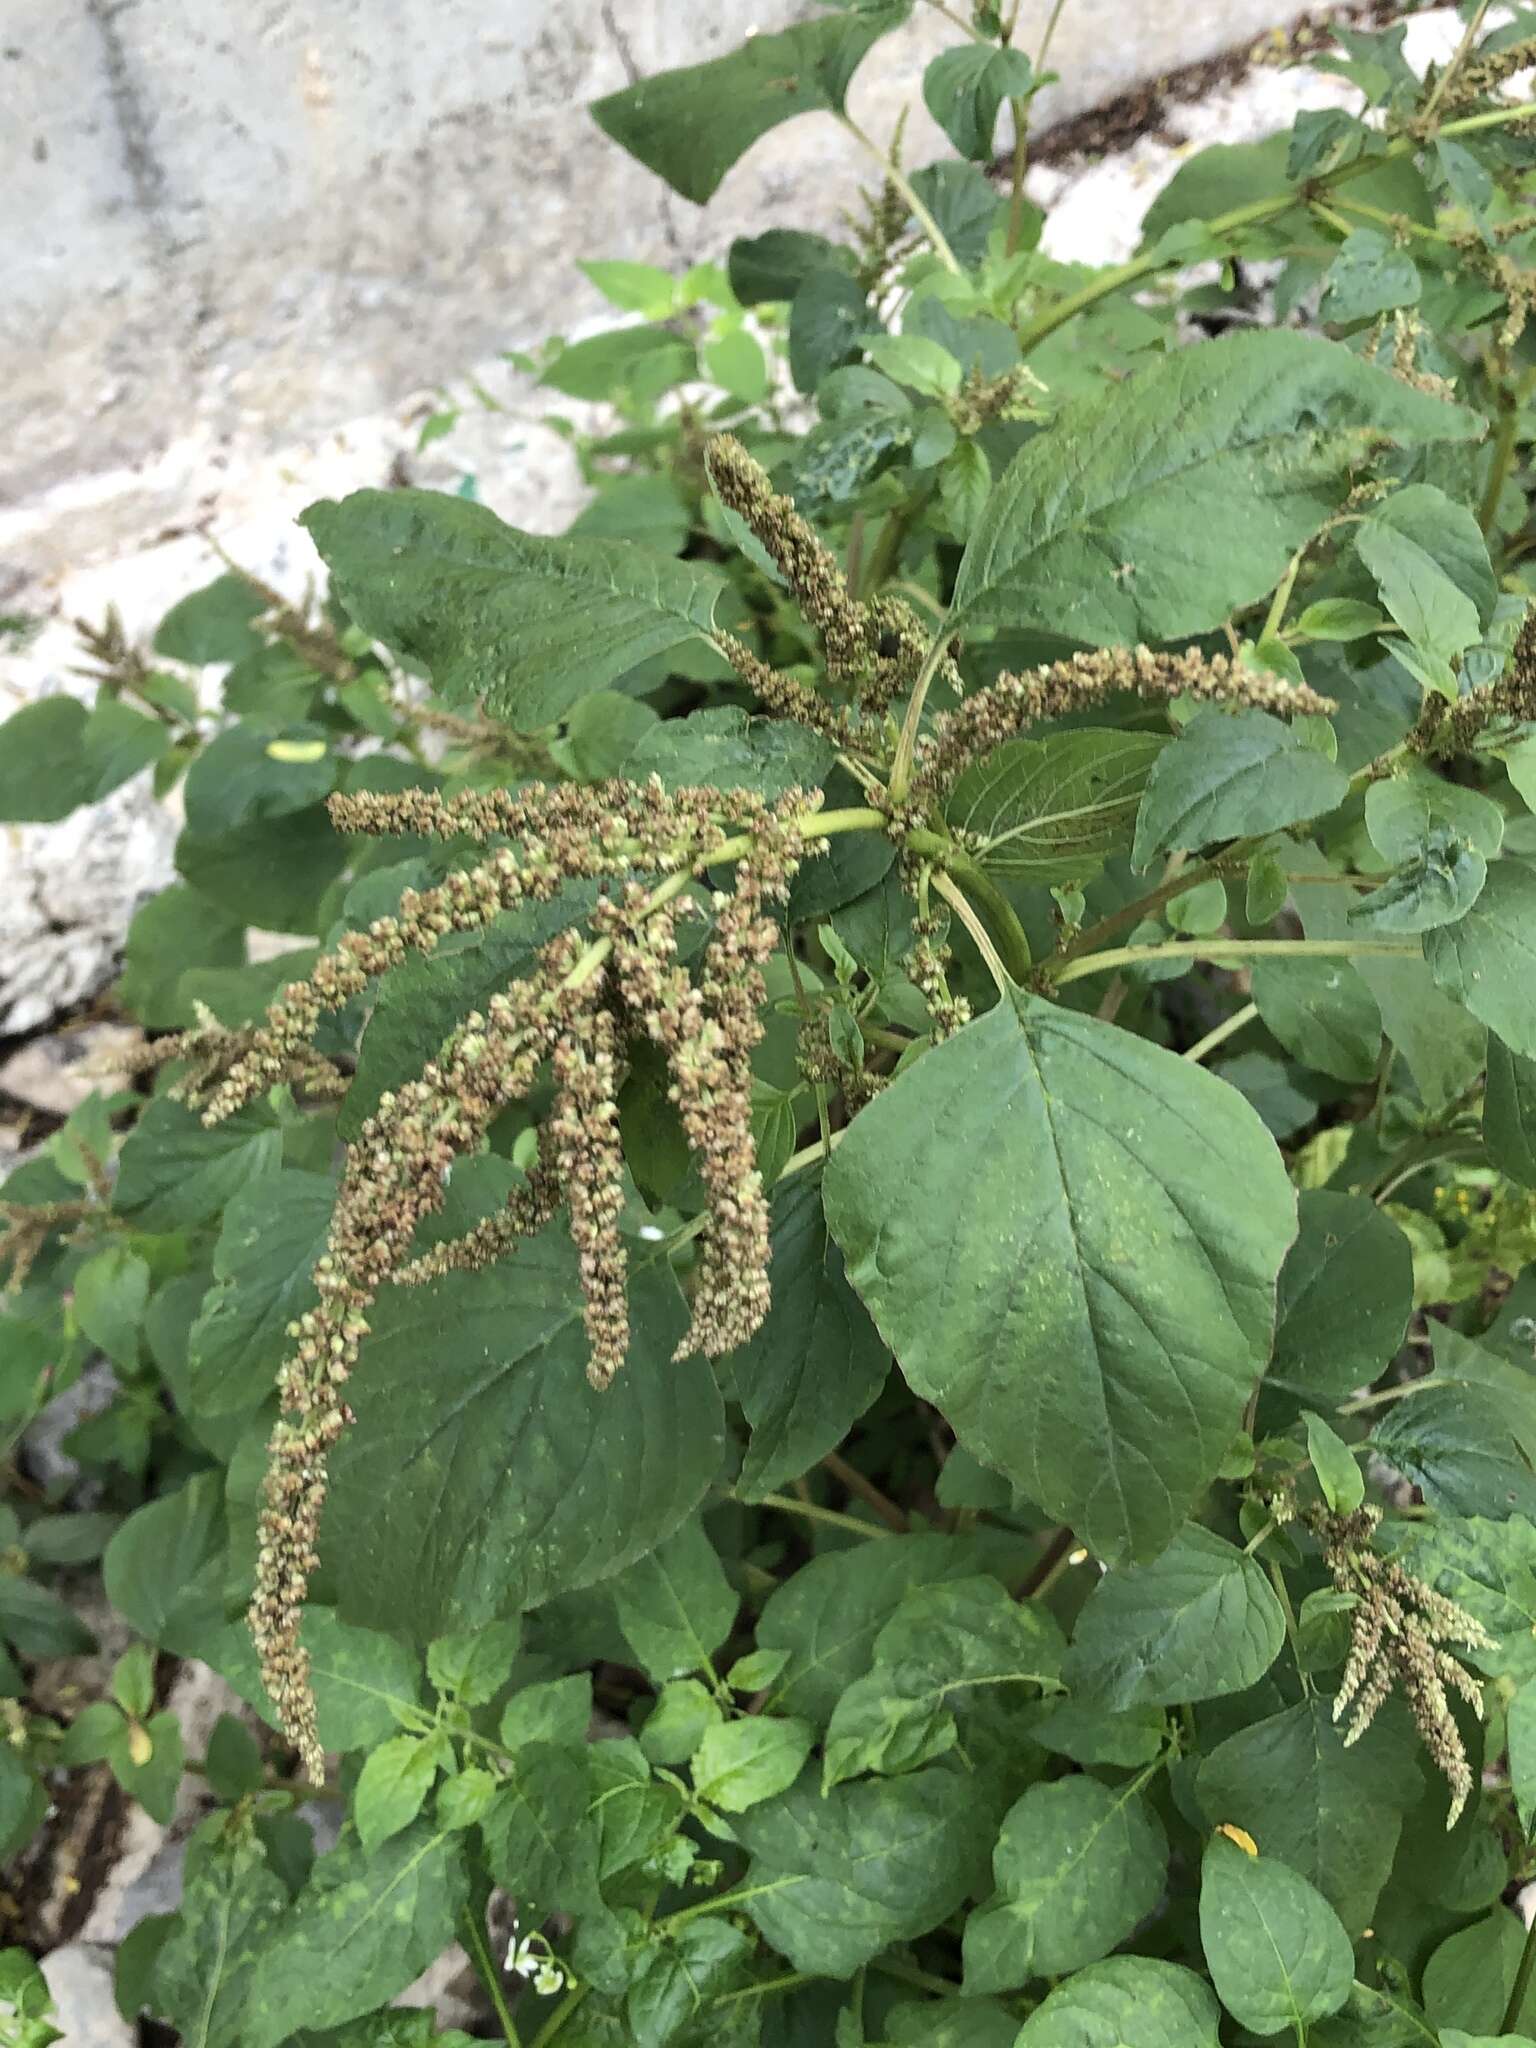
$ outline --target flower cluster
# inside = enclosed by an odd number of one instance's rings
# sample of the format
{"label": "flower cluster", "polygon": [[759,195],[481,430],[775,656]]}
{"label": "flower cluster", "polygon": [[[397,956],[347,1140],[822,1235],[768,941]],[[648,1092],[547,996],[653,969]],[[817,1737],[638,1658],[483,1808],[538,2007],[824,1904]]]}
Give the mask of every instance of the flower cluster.
{"label": "flower cluster", "polygon": [[[380,1287],[486,1263],[546,1222],[564,1200],[579,1257],[593,1385],[606,1386],[623,1361],[628,1339],[617,1096],[625,1041],[643,1034],[666,1050],[675,1101],[710,1197],[689,1331],[682,1349],[719,1353],[747,1340],[768,1309],[768,1213],[752,1140],[750,1057],[760,1032],[761,966],[779,937],[772,915],[807,848],[815,801],[794,790],[773,807],[751,792],[677,791],[652,785],[478,793],[447,800],[426,791],[339,801],[342,826],[518,838],[434,890],[406,893],[397,918],[378,920],[285,991],[211,1096],[209,1120],[225,1116],[299,1054],[319,1017],[413,948],[429,951],[443,931],[473,928],[576,877],[624,876],[623,887],[592,914],[593,937],[570,928],[544,946],[530,972],[462,1022],[417,1079],[383,1096],[349,1148],[316,1284],[319,1303],[288,1328],[293,1348],[279,1380],[283,1413],[273,1432],[250,1620],[268,1689],[312,1776],[323,1770],[307,1656],[298,1636],[326,1493],[326,1456],[351,1417],[344,1390],[357,1362]],[[527,1098],[548,1060],[558,1091],[533,1171],[500,1214],[412,1259],[418,1225],[441,1205],[448,1171],[509,1104]],[[735,888],[712,895],[714,925],[695,980],[676,959],[676,916],[694,879],[734,860]],[[635,871],[663,877],[647,891]]]}
{"label": "flower cluster", "polygon": [[968,696],[958,710],[941,716],[917,750],[914,790],[942,796],[965,769],[1029,727],[1126,692],[1163,700],[1185,696],[1203,702],[1246,706],[1284,715],[1328,714],[1338,707],[1305,684],[1295,684],[1222,655],[1207,655],[1193,648],[1176,653],[1141,646],[1084,651],[1019,675],[1004,673],[991,685]]}
{"label": "flower cluster", "polygon": [[[718,499],[742,520],[774,562],[820,640],[829,682],[852,699],[853,709],[831,706],[806,685],[776,673],[730,635],[715,636],[722,652],[768,708],[845,744],[864,721],[881,718],[895,697],[916,680],[931,636],[907,602],[885,593],[864,602],[853,595],[835,558],[790,499],[775,492],[767,473],[731,435],[712,439],[705,452],[707,472]],[[942,673],[958,687],[958,672],[947,658]]]}
{"label": "flower cluster", "polygon": [[1454,1827],[1473,1788],[1473,1774],[1446,1695],[1448,1686],[1481,1717],[1483,1708],[1480,1683],[1443,1645],[1450,1641],[1474,1650],[1493,1646],[1483,1626],[1456,1604],[1371,1547],[1381,1510],[1367,1505],[1348,1515],[1331,1514],[1319,1505],[1302,1516],[1317,1539],[1336,1589],[1353,1598],[1351,1645],[1334,1707],[1335,1721],[1353,1710],[1344,1740],[1347,1748],[1361,1738],[1394,1687],[1402,1690],[1429,1755],[1451,1788],[1447,1827]]}
{"label": "flower cluster", "polygon": [[1470,692],[1452,704],[1431,693],[1407,742],[1414,750],[1437,758],[1467,752],[1485,729],[1536,722],[1536,606],[1531,606],[1521,624],[1506,671],[1488,687]]}

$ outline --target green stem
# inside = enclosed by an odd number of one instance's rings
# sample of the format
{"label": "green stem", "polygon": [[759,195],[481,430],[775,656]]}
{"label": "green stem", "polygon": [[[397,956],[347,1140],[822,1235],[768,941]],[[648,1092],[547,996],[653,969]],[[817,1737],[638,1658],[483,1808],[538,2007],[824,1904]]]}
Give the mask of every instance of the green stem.
{"label": "green stem", "polygon": [[1064,985],[1087,975],[1158,959],[1180,958],[1220,962],[1272,957],[1359,957],[1364,956],[1421,957],[1421,947],[1398,942],[1361,940],[1236,940],[1202,939],[1109,950],[1045,970],[1058,985]]}
{"label": "green stem", "polygon": [[1536,1919],[1527,1931],[1509,2000],[1504,2013],[1499,2031],[1501,2035],[1510,2035],[1519,2021],[1536,1965]]}
{"label": "green stem", "polygon": [[508,2048],[521,2048],[521,2040],[516,2024],[503,1995],[499,1975],[487,1947],[483,1928],[477,1915],[466,1906],[460,1915],[464,1945],[477,1975],[491,2002]]}
{"label": "green stem", "polygon": [[841,1529],[866,1538],[883,1538],[894,1533],[882,1525],[871,1525],[844,1513],[777,1493],[766,1493],[758,1498],[756,1505],[775,1508],[784,1512]]}
{"label": "green stem", "polygon": [[1021,982],[1033,964],[1027,936],[1012,904],[984,871],[970,856],[955,850],[944,865],[986,912],[1011,977]]}
{"label": "green stem", "polygon": [[[1328,189],[1382,165],[1385,161],[1413,154],[1422,145],[1412,137],[1398,137],[1379,155],[1359,158],[1311,181],[1309,187],[1298,187],[1246,203],[1214,218],[1207,225],[1213,235],[1233,234],[1249,227],[1264,225],[1307,203],[1308,193]],[[1110,271],[1038,314],[1019,330],[1019,345],[1024,356],[1056,330],[1104,298],[1155,273],[1185,261],[1181,254],[1161,255],[1154,249]],[[1532,118],[1529,104],[1497,109],[1447,124],[1438,131],[1441,136],[1453,137]]]}
{"label": "green stem", "polygon": [[718,1995],[709,2002],[712,2009],[792,1989],[818,1980],[809,1973],[792,1972],[776,1977],[762,1980],[739,1990]]}
{"label": "green stem", "polygon": [[1272,1558],[1265,1561],[1267,1571],[1283,1613],[1288,1641],[1304,1692],[1310,1697],[1313,1690],[1311,1679],[1301,1663],[1299,1648],[1299,1632],[1296,1617],[1284,1575],[1277,1561]]}
{"label": "green stem", "polygon": [[980,919],[964,893],[948,874],[941,870],[933,875],[933,887],[954,909],[974,942],[1000,994],[1006,996],[1012,984],[1010,976]]}
{"label": "green stem", "polygon": [[941,626],[929,648],[915,682],[903,721],[889,781],[890,794],[895,803],[900,804],[905,800],[910,788],[915,748],[926,698],[934,676],[945,655],[950,636]]}
{"label": "green stem", "polygon": [[1185,1060],[1197,1063],[1256,1018],[1258,1014],[1256,1003],[1249,1002],[1213,1028],[1181,1055]]}
{"label": "green stem", "polygon": [[1294,553],[1286,571],[1275,593],[1259,637],[1262,641],[1278,636],[1290,600],[1305,551],[1305,545]]}
{"label": "green stem", "polygon": [[936,1996],[959,1996],[960,1986],[954,1982],[890,1955],[881,1955],[872,1959],[870,1967],[895,1980],[927,1991]]}
{"label": "green stem", "polygon": [[834,1450],[821,1458],[822,1465],[849,1492],[863,1500],[876,1516],[897,1534],[909,1533],[910,1524],[908,1515],[865,1475]]}
{"label": "green stem", "polygon": [[905,174],[885,151],[844,112],[833,117],[881,166],[888,180],[902,196],[944,267],[957,276],[963,275],[962,268],[931,212],[921,199]]}
{"label": "green stem", "polygon": [[551,2015],[531,2044],[531,2048],[545,2048],[563,2029],[585,1998],[588,1987],[583,1984],[573,1988]]}
{"label": "green stem", "polygon": [[1440,74],[1423,109],[1421,118],[1426,122],[1431,119],[1438,108],[1451,81],[1471,52],[1489,7],[1490,0],[1479,0],[1455,51]]}
{"label": "green stem", "polygon": [[787,1875],[755,1885],[744,1886],[719,1894],[671,1914],[656,1923],[657,1931],[669,1932],[698,1918],[715,1913],[733,1911],[741,1904],[754,1897],[769,1894],[801,1881],[797,1876]]}

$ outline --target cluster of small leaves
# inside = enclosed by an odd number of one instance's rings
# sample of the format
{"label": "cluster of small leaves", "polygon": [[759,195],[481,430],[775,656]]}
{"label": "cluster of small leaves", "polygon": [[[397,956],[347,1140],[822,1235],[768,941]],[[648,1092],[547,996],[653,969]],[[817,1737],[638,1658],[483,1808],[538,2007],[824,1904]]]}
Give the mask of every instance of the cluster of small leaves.
{"label": "cluster of small leaves", "polygon": [[[774,227],[681,278],[635,263],[582,266],[630,322],[527,362],[548,388],[607,407],[601,432],[565,423],[594,496],[567,535],[520,534],[464,492],[365,491],[304,516],[330,576],[325,602],[292,603],[232,566],[137,646],[115,618],[87,632],[83,691],[28,706],[0,728],[0,817],[46,823],[146,772],[184,805],[175,884],[135,918],[116,999],[150,1033],[122,1093],[93,1093],[0,1189],[0,1426],[24,1476],[30,1424],[63,1393],[103,1387],[64,1441],[93,1498],[29,1475],[0,1522],[0,1907],[41,1946],[78,1805],[200,1815],[177,1909],[135,1927],[118,1956],[118,2003],[207,2048],[462,2048],[392,2000],[456,1942],[512,2047],[1205,2048],[1283,2037],[1317,2048],[1536,2039],[1536,1994],[1517,1899],[1536,1874],[1536,697],[1531,19],[1474,5],[1454,59],[1418,77],[1398,26],[1307,31],[1311,59],[1357,92],[1264,142],[1197,152],[1153,202],[1134,258],[1100,273],[1049,257],[1023,183],[1030,102],[1049,75],[990,4],[950,10],[969,34],[928,66],[922,97],[960,157],[913,168],[898,147],[847,243]],[[845,118],[851,76],[909,0],[861,0],[600,102],[600,127],[694,201],[787,117]],[[0,2039],[47,2048],[47,1988],[19,1951],[0,1954]],[[194,1741],[174,1709],[177,1659],[205,1660],[247,1705]],[[97,1575],[130,1645],[83,1693],[77,1596]],[[311,1777],[341,1803],[340,1837],[316,1853]]]}

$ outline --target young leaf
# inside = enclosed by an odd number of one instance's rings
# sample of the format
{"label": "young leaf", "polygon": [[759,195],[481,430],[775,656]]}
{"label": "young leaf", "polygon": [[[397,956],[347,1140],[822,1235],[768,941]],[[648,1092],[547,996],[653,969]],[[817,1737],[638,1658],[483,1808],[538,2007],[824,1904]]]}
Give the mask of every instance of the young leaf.
{"label": "young leaf", "polygon": [[1410,254],[1373,228],[1363,227],[1346,236],[1326,274],[1319,312],[1329,322],[1348,323],[1370,319],[1394,308],[1416,304],[1422,295],[1423,282]]}
{"label": "young leaf", "polygon": [[936,1768],[895,1779],[839,1786],[825,1797],[804,1779],[784,1797],[754,1809],[735,1824],[738,1837],[751,1856],[744,1907],[766,1940],[802,1972],[846,1978],[890,1944],[913,1939],[945,1919],[971,1890],[985,1857],[986,1824],[976,1795],[963,1775]]}
{"label": "young leaf", "polygon": [[890,1369],[890,1353],[846,1278],[842,1254],[828,1232],[817,1176],[806,1172],[781,1182],[774,1192],[772,1223],[772,1306],[758,1334],[730,1360],[733,1386],[753,1432],[734,1488],[743,1499],[756,1500],[802,1474],[839,1443],[880,1392]]}
{"label": "young leaf", "polygon": [[232,1825],[226,1816],[215,1816],[200,1828],[189,1846],[180,1907],[154,1962],[148,1999],[154,2011],[175,2025],[186,2048],[241,2048],[253,1981],[262,1951],[288,1906],[289,1894],[250,1832]]}
{"label": "young leaf", "polygon": [[520,1645],[521,1621],[517,1619],[487,1623],[484,1627],[439,1638],[427,1647],[427,1670],[430,1681],[439,1693],[453,1698],[467,1706],[479,1706],[491,1701],[507,1680]]}
{"label": "young leaf", "polygon": [[856,11],[817,17],[779,33],[757,34],[726,56],[648,77],[592,104],[590,112],[602,130],[685,197],[701,204],[711,197],[732,165],[764,134],[792,117],[814,110],[841,111],[851,77],[872,44],[907,17],[912,0],[873,0]]}
{"label": "young leaf", "polygon": [[956,1739],[955,1713],[973,1688],[1006,1685],[1053,1686],[1059,1677],[1064,1645],[1055,1621],[1036,1607],[1014,1601],[996,1578],[978,1576],[912,1590],[875,1640],[873,1669],[845,1692],[835,1708],[825,1741],[823,1780],[825,1788],[869,1770],[889,1774],[926,1764],[952,1747]]}
{"label": "young leaf", "polygon": [[438,693],[455,704],[484,700],[489,710],[525,731],[553,722],[580,697],[615,680],[645,659],[709,631],[722,583],[717,571],[623,542],[534,537],[507,526],[485,507],[454,496],[417,490],[365,491],[311,506],[302,518],[332,574],[333,589],[362,629],[429,670]]}
{"label": "young leaf", "polygon": [[537,1741],[575,1748],[585,1741],[592,1716],[592,1681],[590,1672],[577,1672],[567,1677],[523,1687],[504,1705],[498,1734],[503,1745],[515,1754],[527,1744]]}
{"label": "young leaf", "polygon": [[1037,1976],[1059,1977],[1094,1963],[1129,1936],[1162,1895],[1169,1854],[1163,1828],[1141,1795],[1139,1779],[1112,1788],[1084,1775],[1031,1787],[1006,1815],[993,1857],[997,1893],[968,1918],[964,1935],[964,1987],[967,1994],[1009,1991]]}
{"label": "young leaf", "polygon": [[711,1653],[726,1639],[740,1605],[699,1518],[694,1516],[673,1535],[610,1582],[619,1625],[638,1662],[653,1680],[660,1682],[710,1668]]}
{"label": "young leaf", "polygon": [[962,157],[983,163],[991,157],[998,112],[1006,99],[1028,96],[1035,84],[1033,66],[1024,51],[979,42],[962,44],[931,59],[923,76],[924,103]]}
{"label": "young leaf", "polygon": [[495,1880],[542,1917],[551,1911],[580,1911],[598,1904],[598,1832],[591,1813],[592,1796],[585,1751],[536,1743],[527,1745],[518,1755],[515,1772],[505,1781],[481,1825],[488,1867]]}
{"label": "young leaf", "polygon": [[976,857],[990,874],[1061,887],[1094,879],[1109,855],[1128,845],[1147,780],[1167,742],[1159,735],[1083,729],[1049,732],[1039,738],[1008,741],[961,775],[945,807],[949,824],[980,839]]}
{"label": "young leaf", "polygon": [[[1242,1098],[1199,1068],[1113,1027],[1016,993],[905,1071],[856,1119],[825,1171],[827,1216],[850,1273],[915,1391],[936,1403],[971,1451],[1006,1474],[1107,1560],[1153,1556],[1171,1540],[1225,1452],[1270,1344],[1276,1275],[1295,1228],[1294,1197],[1271,1139]],[[1177,1432],[1164,1425],[1171,1403],[1182,1417]]]}
{"label": "young leaf", "polygon": [[524,1244],[503,1264],[389,1294],[378,1305],[350,1394],[359,1418],[335,1448],[323,1541],[345,1615],[427,1638],[539,1604],[554,1593],[590,1584],[632,1563],[679,1526],[717,1470],[723,1417],[712,1373],[701,1358],[671,1362],[686,1321],[674,1280],[655,1264],[637,1266],[631,1284],[632,1350],[628,1368],[601,1395],[590,1388],[575,1255],[562,1226]]}
{"label": "young leaf", "polygon": [[[1169,356],[1106,390],[1071,402],[1017,455],[997,485],[959,568],[950,619],[954,626],[990,621],[1045,630],[1097,645],[1159,641],[1209,630],[1274,587],[1292,554],[1343,501],[1354,465],[1373,443],[1468,439],[1483,431],[1474,414],[1423,396],[1338,345],[1286,331],[1231,336]],[[1221,532],[1220,549],[1190,549],[1187,537],[1196,531]]]}
{"label": "young leaf", "polygon": [[811,1723],[800,1719],[759,1716],[710,1723],[691,1759],[695,1793],[708,1805],[726,1812],[738,1813],[785,1793],[798,1777],[816,1736]]}
{"label": "young leaf", "polygon": [[1256,710],[1225,711],[1211,706],[1200,712],[1151,764],[1135,827],[1132,865],[1143,870],[1160,851],[1197,848],[1217,840],[1262,834],[1334,810],[1347,792],[1348,778],[1281,721]]}
{"label": "young leaf", "polygon": [[1219,2007],[1204,1980],[1180,1965],[1141,1956],[1122,1956],[1090,1965],[1057,1986],[1027,2020],[1012,2048],[1218,2048]]}
{"label": "young leaf", "polygon": [[1290,2031],[1300,2040],[1312,2022],[1340,2010],[1349,1994],[1355,1971],[1348,1936],[1329,1903],[1312,1885],[1282,1862],[1250,1854],[1219,1834],[1208,1844],[1203,1861],[1200,1898],[1200,1936],[1216,1991],[1227,2011],[1250,2031],[1266,2037]]}
{"label": "young leaf", "polygon": [[386,1839],[410,1824],[421,1810],[437,1776],[440,1753],[435,1743],[413,1735],[399,1735],[382,1743],[366,1757],[353,1794],[352,1811],[360,1842],[370,1855]]}
{"label": "young leaf", "polygon": [[1347,1515],[1359,1508],[1364,1498],[1364,1478],[1353,1452],[1322,1418],[1308,1410],[1304,1416],[1309,1454],[1318,1483],[1332,1513]]}
{"label": "young leaf", "polygon": [[1268,1670],[1284,1643],[1284,1616],[1262,1566],[1222,1538],[1192,1522],[1156,1561],[1107,1573],[1090,1594],[1080,1616],[1064,1672],[1069,1687],[1086,1700],[1115,1710],[1196,1701],[1244,1691]]}

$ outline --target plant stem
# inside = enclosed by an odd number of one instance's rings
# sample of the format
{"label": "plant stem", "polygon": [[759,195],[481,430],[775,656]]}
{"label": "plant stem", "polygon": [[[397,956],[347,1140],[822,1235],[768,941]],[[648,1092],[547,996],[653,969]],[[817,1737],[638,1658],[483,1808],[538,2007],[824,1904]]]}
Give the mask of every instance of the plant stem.
{"label": "plant stem", "polygon": [[808,1973],[791,1972],[777,1977],[762,1980],[738,1990],[717,1995],[710,2001],[711,2009],[788,1990],[818,1980]]}
{"label": "plant stem", "polygon": [[885,1527],[868,1524],[852,1516],[778,1493],[768,1493],[759,1497],[756,1505],[775,1508],[781,1511],[842,1529],[865,1538],[883,1538],[892,1533]]}
{"label": "plant stem", "polygon": [[[1212,235],[1232,234],[1246,227],[1264,225],[1307,203],[1308,191],[1327,190],[1395,158],[1411,155],[1422,145],[1412,137],[1398,137],[1379,155],[1359,158],[1311,181],[1310,188],[1300,187],[1249,202],[1206,223]],[[1153,249],[1110,271],[1038,314],[1017,332],[1024,356],[1056,330],[1107,296],[1184,260],[1179,254],[1164,255]],[[1445,124],[1438,134],[1453,137],[1532,118],[1529,104],[1499,108]]]}
{"label": "plant stem", "polygon": [[1010,974],[1015,981],[1021,981],[1033,964],[1027,936],[1012,905],[981,867],[968,854],[952,849],[947,860],[940,863],[984,909],[993,928]]}
{"label": "plant stem", "polygon": [[1092,974],[1160,958],[1208,959],[1214,962],[1272,957],[1357,957],[1364,956],[1421,957],[1420,947],[1399,942],[1360,940],[1236,940],[1202,939],[1170,942],[1139,948],[1112,949],[1047,970],[1059,986]]}
{"label": "plant stem", "polygon": [[520,2035],[502,1991],[499,1975],[487,1947],[483,1928],[478,1917],[471,1908],[465,1907],[460,1915],[464,1945],[477,1975],[491,2002],[508,2048],[522,2048]]}
{"label": "plant stem", "polygon": [[941,626],[929,648],[915,682],[903,721],[889,781],[890,796],[898,804],[904,801],[910,788],[915,747],[926,697],[933,678],[943,658],[949,642],[949,635]]}
{"label": "plant stem", "polygon": [[907,176],[885,151],[844,112],[833,117],[881,166],[888,180],[902,196],[944,267],[957,276],[963,274],[962,268],[931,212],[918,195]]}
{"label": "plant stem", "polygon": [[867,1477],[835,1451],[827,1453],[821,1460],[823,1467],[849,1491],[864,1501],[879,1518],[896,1533],[906,1534],[910,1526],[908,1515]]}
{"label": "plant stem", "polygon": [[1185,1060],[1197,1063],[1256,1018],[1258,1014],[1256,1003],[1249,1002],[1213,1028],[1181,1055]]}
{"label": "plant stem", "polygon": [[1064,1525],[1056,1531],[1019,1589],[1017,1599],[1028,1600],[1041,1596],[1055,1580],[1077,1542],[1071,1526]]}
{"label": "plant stem", "polygon": [[[1027,96],[1011,99],[1010,107],[1015,129],[1011,174],[1010,208],[1005,252],[1011,257],[1017,250],[1022,233],[1024,213],[1024,186],[1027,167],[1031,97]],[[1043,71],[1048,51],[1066,1],[1055,0],[1034,61],[1034,70],[1037,76]]]}
{"label": "plant stem", "polygon": [[932,886],[955,910],[978,949],[1001,995],[1007,995],[1012,984],[1007,971],[978,915],[963,892],[946,872],[939,870],[934,873]]}
{"label": "plant stem", "polygon": [[655,1923],[658,1931],[671,1931],[700,1917],[723,1911],[731,1911],[750,1898],[771,1893],[801,1881],[797,1876],[786,1875],[755,1885],[738,1887],[728,1892],[717,1894],[694,1905],[675,1912]]}
{"label": "plant stem", "polygon": [[1527,1931],[1509,2000],[1502,2019],[1499,2031],[1501,2035],[1511,2034],[1519,2020],[1536,1965],[1536,1919]]}
{"label": "plant stem", "polygon": [[1472,50],[1491,1],[1479,0],[1477,5],[1453,54],[1440,74],[1423,109],[1421,118],[1427,122],[1434,115],[1451,81]]}
{"label": "plant stem", "polygon": [[881,1955],[871,1959],[870,1967],[896,1980],[940,1996],[959,1996],[960,1985],[893,1956]]}
{"label": "plant stem", "polygon": [[1283,1613],[1288,1640],[1304,1692],[1310,1697],[1313,1688],[1310,1676],[1302,1666],[1299,1653],[1299,1631],[1295,1613],[1283,1572],[1275,1559],[1266,1560],[1266,1568]]}
{"label": "plant stem", "polygon": [[585,1998],[588,1987],[584,1983],[573,1988],[551,2015],[531,2044],[531,2048],[543,2048],[559,2034]]}
{"label": "plant stem", "polygon": [[1305,545],[1293,554],[1287,569],[1275,593],[1259,637],[1263,640],[1278,636],[1305,552]]}

